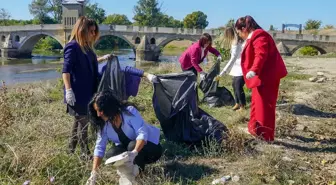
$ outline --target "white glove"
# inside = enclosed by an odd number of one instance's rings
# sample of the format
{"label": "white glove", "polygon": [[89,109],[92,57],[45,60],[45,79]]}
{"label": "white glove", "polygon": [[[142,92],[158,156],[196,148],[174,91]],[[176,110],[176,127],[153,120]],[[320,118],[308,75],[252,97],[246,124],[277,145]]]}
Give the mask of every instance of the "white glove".
{"label": "white glove", "polygon": [[158,83],[158,81],[157,76],[156,76],[152,74],[149,74],[148,72],[147,76],[146,76],[149,81],[153,83]]}
{"label": "white glove", "polygon": [[71,89],[66,89],[66,100],[67,104],[72,105],[70,106],[74,106],[76,101],[75,96],[72,89],[70,88]]}
{"label": "white glove", "polygon": [[129,162],[132,162],[132,164],[134,160],[138,154],[139,153],[135,150],[134,150],[130,152],[128,152]]}
{"label": "white glove", "polygon": [[222,58],[220,54],[217,58],[217,61],[220,61],[218,62],[222,61]]}
{"label": "white glove", "polygon": [[96,183],[97,177],[98,175],[96,171],[92,171],[91,174],[90,178],[87,180],[86,185],[95,185]]}
{"label": "white glove", "polygon": [[207,74],[208,73],[202,72],[200,74],[200,80],[204,80]]}
{"label": "white glove", "polygon": [[246,74],[246,78],[249,79],[253,78],[256,74],[254,71],[250,71]]}

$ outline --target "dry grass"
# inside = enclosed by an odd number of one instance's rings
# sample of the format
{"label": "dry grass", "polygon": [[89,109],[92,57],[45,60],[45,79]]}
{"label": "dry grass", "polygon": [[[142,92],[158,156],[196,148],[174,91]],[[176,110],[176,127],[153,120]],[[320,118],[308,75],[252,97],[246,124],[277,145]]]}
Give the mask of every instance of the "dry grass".
{"label": "dry grass", "polygon": [[[231,107],[211,108],[204,104],[200,107],[230,128],[230,134],[227,140],[221,144],[209,143],[197,148],[190,148],[167,141],[162,137],[161,142],[164,149],[164,154],[160,161],[146,168],[146,173],[138,180],[140,184],[210,184],[213,179],[232,174],[240,177],[239,183],[229,182],[229,184],[287,184],[293,180],[297,184],[332,184],[335,180],[335,169],[331,168],[335,165],[336,158],[332,158],[322,166],[320,161],[325,158],[324,153],[316,153],[300,150],[304,147],[315,147],[308,143],[303,146],[298,146],[299,149],[287,148],[283,145],[269,144],[253,139],[240,129],[245,128],[248,118],[248,111],[240,113],[232,111]],[[72,122],[72,118],[65,114],[65,108],[62,98],[61,82],[45,82],[32,85],[25,85],[7,90],[1,90],[0,103],[0,119],[1,131],[6,131],[0,133],[0,184],[21,184],[29,179],[33,184],[51,184],[48,179],[55,177],[54,184],[63,184],[72,185],[84,184],[89,176],[91,168],[91,163],[85,163],[80,160],[78,154],[72,155],[66,155],[68,136]],[[144,80],[141,84],[138,96],[130,100],[139,106],[141,113],[149,123],[159,125],[152,108],[152,85]],[[294,132],[296,124],[302,124],[300,119],[289,110],[285,111],[280,110],[281,117],[279,118],[277,136],[281,141],[285,142],[288,135],[292,136],[296,134],[307,134]],[[290,96],[296,88],[291,84],[306,80],[307,76],[294,72],[284,81],[281,87]],[[101,166],[99,184],[117,184],[117,177],[111,166]],[[317,132],[320,136],[325,132],[331,141],[335,137],[335,133],[329,128],[335,128],[335,121],[327,118],[319,122],[328,123],[329,127],[321,126]],[[146,67],[146,70],[157,73],[167,73],[181,71],[178,67],[172,65],[161,65],[154,67]],[[329,95],[320,95],[314,105],[327,111],[328,105],[321,102],[330,102]],[[219,82],[231,90],[231,77],[225,77]],[[324,148],[331,148],[336,147],[333,143],[326,143]],[[94,136],[90,136],[90,149],[94,146]],[[290,162],[282,159],[286,156],[292,158]],[[303,144],[292,140],[288,140],[292,144]]]}

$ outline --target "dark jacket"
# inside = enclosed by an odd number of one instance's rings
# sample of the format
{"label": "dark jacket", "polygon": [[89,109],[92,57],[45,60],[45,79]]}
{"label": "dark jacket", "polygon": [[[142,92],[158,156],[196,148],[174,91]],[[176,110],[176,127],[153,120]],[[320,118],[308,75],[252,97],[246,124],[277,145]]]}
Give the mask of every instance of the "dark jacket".
{"label": "dark jacket", "polygon": [[79,44],[74,40],[65,45],[64,52],[64,60],[62,73],[70,73],[70,79],[71,87],[75,95],[76,101],[74,106],[84,106],[86,107],[93,96],[97,89],[98,83],[98,63],[96,54],[91,50],[86,51],[86,54],[82,51]]}

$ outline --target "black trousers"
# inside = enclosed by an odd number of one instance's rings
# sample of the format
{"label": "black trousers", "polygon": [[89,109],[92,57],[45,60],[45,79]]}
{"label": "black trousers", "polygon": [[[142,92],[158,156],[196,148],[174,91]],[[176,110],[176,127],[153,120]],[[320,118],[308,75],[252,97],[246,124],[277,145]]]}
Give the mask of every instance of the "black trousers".
{"label": "black trousers", "polygon": [[234,76],[233,79],[232,85],[234,92],[235,100],[236,104],[239,104],[245,106],[246,104],[246,99],[243,87],[244,87],[245,83],[243,76]]}
{"label": "black trousers", "polygon": [[74,153],[78,142],[79,142],[82,154],[90,155],[90,151],[88,145],[88,130],[89,122],[87,118],[87,116],[75,116],[73,126],[71,132],[69,144],[69,150],[70,153]]}
{"label": "black trousers", "polygon": [[[139,152],[134,161],[134,163],[138,165],[140,169],[140,170],[144,170],[146,164],[154,163],[155,162],[161,157],[162,153],[162,148],[160,144],[157,145],[151,142],[147,141],[147,145],[146,143],[140,152]],[[127,151],[133,151],[136,145],[136,141],[132,141],[127,145],[129,146],[125,146],[121,145],[115,146],[109,149],[106,154],[105,157],[108,158],[118,155]]]}

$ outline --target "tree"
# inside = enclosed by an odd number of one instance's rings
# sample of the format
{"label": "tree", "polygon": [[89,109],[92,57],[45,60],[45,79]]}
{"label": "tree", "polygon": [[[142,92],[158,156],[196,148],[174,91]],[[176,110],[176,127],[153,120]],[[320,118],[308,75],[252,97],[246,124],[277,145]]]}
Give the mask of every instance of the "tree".
{"label": "tree", "polygon": [[153,26],[151,27],[157,26],[161,24],[162,17],[163,15],[161,11],[161,5],[159,5],[159,1],[157,0],[139,0],[137,4],[134,8],[134,14],[133,20],[136,22],[133,24],[140,26]]}
{"label": "tree", "polygon": [[51,13],[55,22],[60,23],[62,22],[62,0],[48,0],[49,8],[49,13]]}
{"label": "tree", "polygon": [[174,19],[174,17],[166,15],[167,14],[163,14],[161,18],[161,24],[157,26],[169,27],[176,28],[181,28],[183,27],[183,23],[181,21]]}
{"label": "tree", "polygon": [[235,23],[235,20],[234,19],[230,19],[230,21],[229,19],[225,26],[226,27],[233,27]]}
{"label": "tree", "polygon": [[132,23],[127,17],[126,15],[118,14],[111,14],[113,15],[108,15],[104,21],[103,20],[103,24],[107,24],[122,25],[131,25]]}
{"label": "tree", "polygon": [[7,25],[8,20],[11,16],[9,12],[3,8],[1,8],[0,11],[0,20],[1,24],[6,25]]}
{"label": "tree", "polygon": [[184,18],[183,23],[184,27],[186,28],[190,28],[203,29],[207,27],[208,26],[207,15],[200,11],[197,11],[190,14],[189,14]]}
{"label": "tree", "polygon": [[305,28],[304,26],[305,30],[319,29],[322,23],[323,22],[319,20],[315,20],[309,19],[310,20],[306,21]]}
{"label": "tree", "polygon": [[32,0],[31,4],[29,4],[29,9],[30,13],[34,16],[34,19],[38,19],[34,22],[38,22],[41,24],[60,23],[61,23],[62,19],[62,0]]}
{"label": "tree", "polygon": [[275,31],[275,29],[273,25],[270,25],[269,31]]}
{"label": "tree", "polygon": [[334,26],[332,25],[326,25],[325,24],[324,29],[334,29]]}
{"label": "tree", "polygon": [[48,14],[50,10],[50,8],[48,4],[48,0],[33,0],[31,4],[29,4],[29,10],[30,12],[40,23],[41,24],[45,23],[44,20],[48,19]]}
{"label": "tree", "polygon": [[101,24],[105,19],[105,10],[99,7],[98,3],[93,3],[95,4],[88,4],[85,6],[85,10],[86,16],[97,21],[98,24]]}
{"label": "tree", "polygon": [[33,19],[32,22],[34,24],[55,24],[57,23],[54,19],[47,15],[37,18]]}

